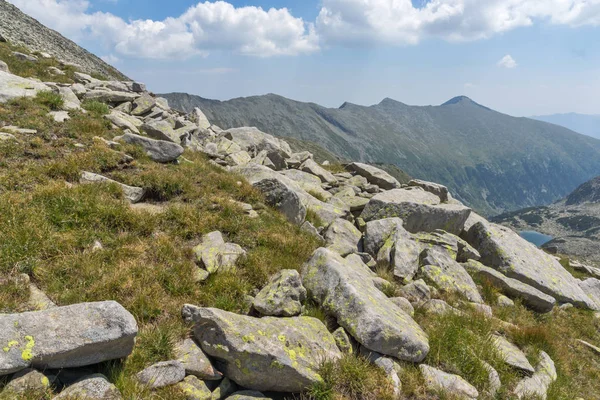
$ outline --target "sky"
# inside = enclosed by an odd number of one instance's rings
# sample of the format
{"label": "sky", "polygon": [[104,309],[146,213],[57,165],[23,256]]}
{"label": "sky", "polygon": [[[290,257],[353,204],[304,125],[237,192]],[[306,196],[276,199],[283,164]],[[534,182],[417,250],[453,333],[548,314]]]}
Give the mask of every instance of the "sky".
{"label": "sky", "polygon": [[153,92],[184,92],[219,100],[270,93],[336,108],[346,101],[363,105],[376,104],[387,97],[412,105],[438,105],[458,95],[466,95],[481,104],[511,115],[522,116],[572,112],[600,115],[600,0],[238,0],[216,1],[172,0],[7,0],[23,11],[99,56],[133,79],[145,82]]}

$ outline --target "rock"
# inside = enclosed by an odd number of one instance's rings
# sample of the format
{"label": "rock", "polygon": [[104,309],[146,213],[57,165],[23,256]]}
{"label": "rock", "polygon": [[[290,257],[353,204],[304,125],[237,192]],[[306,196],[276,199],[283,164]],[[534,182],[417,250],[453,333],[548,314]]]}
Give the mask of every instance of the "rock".
{"label": "rock", "polygon": [[155,161],[165,163],[173,161],[183,154],[184,149],[179,145],[168,141],[156,140],[130,133],[127,133],[122,136],[113,139],[126,142],[126,143],[139,145],[143,147],[149,157]]}
{"label": "rock", "polygon": [[480,260],[480,253],[464,240],[457,236],[442,230],[435,230],[434,232],[428,233],[418,233],[413,236],[414,240],[418,242],[423,250],[433,245],[439,246],[445,248],[456,261],[461,262],[465,262],[469,260]]}
{"label": "rock", "polygon": [[21,128],[14,126],[5,126],[1,128],[1,129],[6,132],[22,134],[28,135],[37,134],[37,130],[33,129],[29,129]]}
{"label": "rock", "polygon": [[554,298],[534,288],[515,279],[509,278],[501,273],[478,262],[473,260],[462,264],[470,274],[486,281],[507,295],[516,298],[522,299],[524,305],[538,312],[543,313],[550,312],[553,308],[556,302]]}
{"label": "rock", "polygon": [[3,132],[0,132],[0,141],[12,140],[17,141],[16,137],[12,134]]}
{"label": "rock", "polygon": [[56,307],[56,305],[47,295],[34,285],[35,284],[30,283],[29,286],[30,295],[28,300],[27,305],[30,310],[40,311]]}
{"label": "rock", "polygon": [[589,343],[580,339],[577,339],[577,342],[581,344],[585,347],[589,349],[597,355],[600,355],[600,348]]}
{"label": "rock", "polygon": [[38,92],[48,90],[48,87],[44,84],[30,79],[26,79],[9,73],[0,71],[0,104],[16,98],[25,97],[35,97]]}
{"label": "rock", "polygon": [[385,219],[380,219],[367,222],[365,227],[364,248],[365,251],[375,257],[378,255],[379,251],[389,238],[393,236],[398,231],[403,229],[403,221],[399,218],[387,218]]}
{"label": "rock", "polygon": [[514,301],[507,297],[503,295],[499,295],[497,298],[497,305],[501,307],[512,307],[515,305]]}
{"label": "rock", "polygon": [[133,93],[116,91],[100,90],[90,90],[85,93],[84,98],[87,100],[93,100],[106,103],[119,103],[123,102],[132,101],[136,99],[140,95]]}
{"label": "rock", "polygon": [[527,398],[531,398],[531,396],[537,396],[544,400],[547,398],[547,392],[551,384],[557,379],[557,375],[554,363],[547,353],[540,351],[540,361],[537,366],[534,375],[524,379],[518,383],[514,390],[514,393],[517,399]]}
{"label": "rock", "polygon": [[176,347],[175,352],[177,358],[183,365],[187,375],[193,375],[203,380],[218,380],[222,379],[222,374],[218,371],[215,368],[199,346],[191,339],[186,339]]}
{"label": "rock", "polygon": [[333,183],[337,182],[337,178],[331,173],[320,166],[312,159],[309,159],[304,162],[300,168],[303,171],[311,174],[318,177],[323,182],[329,183]]}
{"label": "rock", "polygon": [[321,200],[326,201],[332,197],[331,193],[325,190],[321,186],[321,180],[317,177],[309,173],[297,170],[292,169],[288,170],[281,171],[281,174],[287,177],[293,181],[304,190],[316,198]]}
{"label": "rock", "polygon": [[401,367],[393,359],[384,356],[380,354],[369,350],[362,346],[361,345],[360,351],[361,355],[362,355],[373,364],[385,372],[389,381],[392,383],[395,396],[399,397],[401,393],[402,385],[397,371],[401,371]]}
{"label": "rock", "polygon": [[256,390],[290,392],[299,392],[323,380],[317,372],[323,361],[340,359],[341,354],[336,345],[333,337],[318,319],[307,317],[279,318],[270,317],[256,318],[234,314],[221,310],[209,308],[202,308],[186,305],[182,314],[187,315],[195,322],[194,335],[206,353],[220,361],[225,375],[243,387]]}
{"label": "rock", "polygon": [[340,327],[333,332],[333,336],[340,351],[346,354],[353,354],[354,351],[351,340],[344,328]]}
{"label": "rock", "polygon": [[112,300],[107,302],[83,303],[40,311],[17,314],[0,314],[0,343],[4,343],[3,350],[0,354],[0,376],[19,371],[33,365],[40,368],[65,368],[85,366],[128,356],[132,351],[137,330],[137,325],[132,315],[120,305]]}
{"label": "rock", "polygon": [[221,232],[215,231],[203,236],[202,241],[199,245],[193,248],[199,262],[201,262],[209,273],[214,273],[219,270],[224,271],[233,269],[239,258],[245,256],[246,252],[239,245],[232,243],[226,243],[223,238]]}
{"label": "rock", "polygon": [[81,103],[75,92],[69,87],[59,87],[59,93],[63,100],[63,110],[81,110]]}
{"label": "rock", "polygon": [[238,151],[240,152],[232,153],[226,156],[225,161],[226,161],[228,165],[235,166],[244,165],[250,162],[251,162],[251,158],[249,154],[245,151]]}
{"label": "rock", "polygon": [[444,315],[450,313],[461,314],[460,310],[453,307],[443,300],[437,299],[431,299],[424,303],[421,307],[424,312],[428,314],[439,315]]}
{"label": "rock", "polygon": [[224,399],[235,392],[237,389],[237,385],[228,378],[226,376],[220,383],[218,387],[212,392],[211,396],[213,400],[220,400]]}
{"label": "rock", "polygon": [[281,270],[271,278],[269,282],[256,296],[253,303],[254,308],[261,314],[267,316],[275,316],[292,317],[300,314],[302,309],[302,303],[306,298],[306,289],[302,286],[302,282],[299,273],[295,270]]}
{"label": "rock", "polygon": [[492,335],[492,343],[502,357],[505,363],[513,367],[529,373],[533,373],[536,372],[527,359],[524,353],[516,346],[508,341],[507,339],[500,335]]}
{"label": "rock", "polygon": [[449,193],[447,187],[436,183],[424,181],[416,179],[412,179],[414,180],[409,181],[408,186],[419,187],[430,193],[434,194],[439,197],[441,202],[447,202]]}
{"label": "rock", "polygon": [[260,392],[256,391],[244,390],[245,391],[240,391],[235,393],[226,399],[227,400],[271,400],[273,399],[267,397]]}
{"label": "rock", "polygon": [[283,214],[289,222],[298,225],[303,223],[307,214],[307,210],[299,196],[297,191],[290,185],[281,180],[274,178],[268,178],[253,183],[253,186],[263,193],[267,204],[273,207]]}
{"label": "rock", "polygon": [[400,188],[400,183],[394,178],[386,172],[378,168],[362,163],[355,162],[348,165],[347,168],[348,169],[355,172],[359,175],[364,177],[371,183],[377,185],[383,189],[388,190]]}
{"label": "rock", "polygon": [[39,60],[34,56],[29,55],[19,52],[15,51],[12,53],[14,57],[20,60],[25,61],[33,62],[37,62]]}
{"label": "rock", "polygon": [[89,172],[85,171],[81,172],[80,183],[83,184],[108,183],[114,183],[118,185],[122,188],[125,198],[132,203],[137,203],[144,197],[145,191],[143,188],[130,186],[117,182],[101,175],[96,174]]}
{"label": "rock", "polygon": [[0,72],[10,73],[8,65],[3,61],[0,60]]}
{"label": "rock", "polygon": [[166,98],[160,97],[155,98],[155,99],[157,107],[158,107],[166,111],[170,111],[171,109]]}
{"label": "rock", "polygon": [[84,84],[95,82],[100,82],[99,80],[94,78],[87,74],[80,72],[74,72],[74,80],[79,83]]}
{"label": "rock", "polygon": [[51,380],[52,376],[50,378],[44,374],[33,369],[28,368],[14,374],[11,380],[7,383],[2,392],[3,395],[11,394],[16,396],[17,398],[19,394],[25,394],[28,392],[42,392],[50,388],[52,384]]}
{"label": "rock", "polygon": [[58,68],[52,66],[48,68],[48,72],[54,75],[64,76],[65,74],[66,73]]}
{"label": "rock", "polygon": [[187,400],[213,400],[211,391],[206,384],[195,376],[189,375],[183,381],[178,383],[177,386],[185,395]]}
{"label": "rock", "polygon": [[145,132],[151,137],[158,140],[170,141],[179,145],[181,142],[180,136],[178,136],[171,125],[167,121],[163,120],[158,121],[156,120],[152,120],[145,123],[140,128]]}
{"label": "rock", "polygon": [[460,376],[447,373],[422,363],[419,367],[425,381],[425,385],[428,390],[434,393],[441,391],[462,399],[477,399],[479,395],[478,390]]}
{"label": "rock", "polygon": [[371,283],[372,273],[358,258],[359,263],[346,260],[336,253],[324,248],[320,248],[314,252],[312,257],[303,267],[302,275],[304,284],[315,302],[321,305],[325,312],[337,318],[338,323],[360,343],[369,349],[404,360],[418,362],[424,359],[429,350],[427,336],[412,318],[393,303]]}
{"label": "rock", "polygon": [[131,91],[132,91],[136,93],[141,93],[147,91],[146,86],[144,83],[136,82],[131,82]]}
{"label": "rock", "polygon": [[454,260],[446,250],[438,246],[424,250],[421,256],[421,273],[427,281],[431,282],[439,289],[445,292],[460,294],[471,302],[480,303],[484,302],[472,278],[460,264]]}
{"label": "rock", "polygon": [[403,297],[394,297],[389,299],[395,304],[395,305],[399,307],[406,313],[412,317],[413,315],[414,317],[414,308],[408,299],[407,299]]}
{"label": "rock", "polygon": [[306,161],[310,159],[313,159],[313,155],[309,152],[308,151],[304,151],[302,152],[294,153],[290,155],[290,156],[286,161],[288,166],[292,168],[298,168]]}
{"label": "rock", "polygon": [[158,388],[176,384],[185,379],[185,369],[183,364],[179,361],[175,360],[176,361],[166,361],[157,363],[145,369],[137,374],[136,377],[142,385],[152,388]]}
{"label": "rock", "polygon": [[431,291],[429,287],[422,279],[420,279],[403,286],[399,291],[400,296],[406,298],[410,301],[413,306],[418,307],[431,299]]}
{"label": "rock", "polygon": [[585,280],[578,282],[580,287],[585,294],[597,305],[596,309],[600,311],[600,280],[593,278],[589,278]]}
{"label": "rock", "polygon": [[360,216],[367,222],[372,220],[395,217],[399,217],[403,220],[405,229],[412,233],[421,232],[431,232],[437,229],[441,229],[456,235],[460,234],[471,210],[465,206],[450,204],[440,204],[440,199],[433,194],[422,190],[395,189],[378,194],[372,197]]}
{"label": "rock", "polygon": [[327,248],[343,256],[353,253],[360,252],[362,251],[362,247],[361,243],[362,235],[360,231],[349,221],[341,219],[337,219],[328,227],[324,234]]}
{"label": "rock", "polygon": [[489,364],[481,360],[482,365],[488,372],[488,388],[485,392],[490,396],[495,396],[497,392],[501,389],[502,384],[498,372]]}
{"label": "rock", "polygon": [[132,107],[131,114],[135,116],[140,116],[150,112],[156,103],[154,98],[147,93],[145,93],[135,99],[132,103]]}
{"label": "rock", "polygon": [[507,276],[518,280],[539,290],[561,302],[570,303],[582,308],[598,309],[597,305],[587,297],[571,274],[562,267],[559,262],[532,244],[523,239],[515,232],[507,228],[495,224],[480,222],[471,227],[468,233],[468,240],[480,253],[482,257],[482,263],[495,269]]}
{"label": "rock", "polygon": [[206,129],[210,128],[211,125],[209,121],[203,112],[197,107],[195,107],[194,110],[187,115],[188,119],[193,122],[201,129]]}
{"label": "rock", "polygon": [[239,145],[243,150],[247,151],[252,155],[258,154],[259,152],[264,150],[268,152],[280,150],[285,154],[285,158],[289,158],[292,152],[288,144],[282,140],[277,139],[271,135],[265,133],[253,127],[241,127],[227,130],[224,134],[225,138],[229,139]]}
{"label": "rock", "polygon": [[67,120],[71,118],[70,117],[67,111],[52,111],[48,113],[48,117],[49,116],[54,119],[55,122],[62,123]]}
{"label": "rock", "polygon": [[136,118],[130,116],[120,111],[112,110],[110,114],[103,116],[119,128],[124,129],[128,129],[137,134],[139,134],[138,127],[142,126],[142,123]]}
{"label": "rock", "polygon": [[103,374],[94,374],[88,376],[65,388],[60,394],[53,398],[53,400],[70,400],[74,399],[81,400],[121,400],[122,398],[121,394],[115,385],[111,384]]}

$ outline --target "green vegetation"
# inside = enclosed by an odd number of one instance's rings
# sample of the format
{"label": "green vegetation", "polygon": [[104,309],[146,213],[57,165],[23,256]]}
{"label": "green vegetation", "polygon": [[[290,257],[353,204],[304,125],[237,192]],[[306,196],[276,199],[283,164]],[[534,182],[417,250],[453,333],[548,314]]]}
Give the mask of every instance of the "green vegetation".
{"label": "green vegetation", "polygon": [[56,111],[61,109],[64,105],[64,101],[61,95],[57,93],[50,91],[41,91],[36,94],[36,101],[41,104],[46,106],[52,111]]}
{"label": "green vegetation", "polygon": [[[62,65],[55,59],[47,59],[40,56],[36,53],[32,54],[38,58],[38,62],[33,62],[19,59],[12,54],[16,51],[26,54],[31,54],[29,50],[23,47],[15,46],[5,42],[0,42],[0,60],[4,61],[8,66],[11,73],[20,76],[30,78],[37,78],[45,82],[70,83],[74,83],[73,76],[76,71],[75,67]],[[60,68],[66,74],[62,75],[54,74],[49,71],[50,67]]]}
{"label": "green vegetation", "polygon": [[88,111],[96,116],[100,116],[105,115],[110,113],[110,110],[108,106],[104,103],[93,100],[87,100],[82,102],[81,107],[87,111]]}

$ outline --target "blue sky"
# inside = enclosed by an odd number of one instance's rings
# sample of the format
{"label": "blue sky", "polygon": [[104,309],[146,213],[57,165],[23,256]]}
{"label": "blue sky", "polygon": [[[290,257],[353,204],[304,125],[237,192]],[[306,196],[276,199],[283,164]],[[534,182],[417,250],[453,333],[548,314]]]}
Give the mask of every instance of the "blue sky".
{"label": "blue sky", "polygon": [[517,116],[565,112],[600,113],[600,0],[310,0],[298,1],[234,0],[216,2],[184,0],[8,0],[26,12],[110,62],[130,77],[145,82],[155,92],[181,91],[221,100],[242,96],[275,93],[298,100],[336,107],[347,101],[368,106],[388,97],[413,105],[439,104],[457,95],[466,95],[487,106]]}

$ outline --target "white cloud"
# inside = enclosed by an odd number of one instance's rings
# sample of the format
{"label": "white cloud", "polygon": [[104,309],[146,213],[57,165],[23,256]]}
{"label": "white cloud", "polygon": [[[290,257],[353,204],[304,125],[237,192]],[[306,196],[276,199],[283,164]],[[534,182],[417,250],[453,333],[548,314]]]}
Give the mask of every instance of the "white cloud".
{"label": "white cloud", "polygon": [[511,55],[506,55],[498,62],[497,66],[505,68],[510,69],[516,68],[518,65],[517,63]]}
{"label": "white cloud", "polygon": [[107,63],[110,64],[114,65],[117,64],[122,60],[113,54],[107,54],[109,55],[101,56],[100,58]]}

